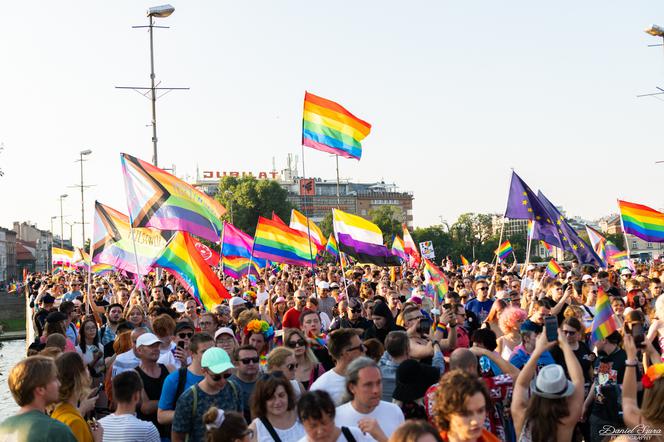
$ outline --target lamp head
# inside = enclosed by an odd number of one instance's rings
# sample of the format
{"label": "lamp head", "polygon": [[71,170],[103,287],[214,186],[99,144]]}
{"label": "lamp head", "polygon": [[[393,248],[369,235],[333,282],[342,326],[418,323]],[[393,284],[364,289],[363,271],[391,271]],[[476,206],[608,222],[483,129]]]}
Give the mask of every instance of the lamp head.
{"label": "lamp head", "polygon": [[65,194],[63,194],[59,196],[61,197],[59,198],[65,198],[69,195]]}
{"label": "lamp head", "polygon": [[664,37],[664,28],[661,27],[657,25],[652,25],[651,27],[646,29],[645,32],[653,36],[658,37]]}
{"label": "lamp head", "polygon": [[87,149],[82,151],[81,150],[80,155],[84,155],[83,156],[91,154],[93,152],[89,149]]}
{"label": "lamp head", "polygon": [[173,6],[169,4],[161,5],[148,8],[147,15],[149,17],[157,17],[164,18],[169,16],[176,10]]}

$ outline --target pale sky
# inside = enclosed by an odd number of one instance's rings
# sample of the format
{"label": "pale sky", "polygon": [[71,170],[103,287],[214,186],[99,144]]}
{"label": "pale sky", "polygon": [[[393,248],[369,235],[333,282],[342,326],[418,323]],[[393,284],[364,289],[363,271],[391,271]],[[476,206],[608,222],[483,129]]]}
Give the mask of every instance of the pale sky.
{"label": "pale sky", "polygon": [[[178,175],[194,174],[196,169],[258,171],[271,169],[273,156],[280,170],[288,153],[300,155],[302,102],[305,89],[338,102],[374,127],[363,143],[362,161],[340,159],[341,177],[364,182],[384,179],[414,193],[414,224],[419,227],[454,220],[463,212],[504,212],[511,168],[570,215],[593,219],[616,211],[616,197],[663,208],[661,187],[664,167],[653,162],[663,159],[664,99],[634,97],[664,85],[664,49],[647,45],[662,42],[642,31],[653,23],[664,24],[661,2],[649,1],[418,1],[184,1],[174,0],[175,14],[158,22],[172,28],[155,30],[155,70],[164,87],[191,87],[190,91],[170,93],[157,102],[160,166],[177,165]],[[145,9],[160,2],[128,1],[5,2],[0,17],[0,140],[6,149],[0,154],[2,209],[0,226],[10,227],[13,220],[29,220],[48,230],[51,216],[60,216],[58,195],[65,193],[65,221],[80,221],[80,191],[72,186],[79,183],[78,151],[94,150],[85,166],[86,183],[96,185],[86,191],[86,221],[90,221],[94,199],[126,212],[119,157],[123,151],[151,162],[150,101],[131,91],[115,90],[114,85],[145,86],[149,85],[149,43],[146,29],[131,29],[131,25],[146,25]],[[306,149],[306,175],[334,179],[334,158],[322,152]],[[74,244],[80,243],[80,226],[74,227]]]}

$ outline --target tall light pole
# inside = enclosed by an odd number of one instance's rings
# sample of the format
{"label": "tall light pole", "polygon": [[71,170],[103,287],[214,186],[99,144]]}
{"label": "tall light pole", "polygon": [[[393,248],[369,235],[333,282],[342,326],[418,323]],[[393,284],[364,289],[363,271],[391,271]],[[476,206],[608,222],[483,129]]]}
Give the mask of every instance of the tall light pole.
{"label": "tall light pole", "polygon": [[69,223],[71,222],[66,222],[64,223],[70,227],[70,241],[72,245],[72,249],[73,247],[73,228],[74,224],[76,224],[75,222]]}
{"label": "tall light pole", "polygon": [[[82,240],[81,247],[84,248],[85,246],[85,231],[84,208],[84,192],[83,169],[83,163],[84,161],[83,156],[91,155],[92,151],[90,149],[86,149],[79,153],[80,157],[79,162],[80,160],[80,180],[81,202],[81,216],[82,236]],[[73,237],[72,239],[72,247],[73,245]]]}
{"label": "tall light pole", "polygon": [[53,235],[53,220],[57,219],[57,216],[51,216],[50,221],[51,228],[50,229],[51,235]]}
{"label": "tall light pole", "polygon": [[61,231],[61,239],[60,244],[62,249],[64,246],[63,240],[64,238],[64,231],[63,210],[63,199],[67,197],[69,195],[65,194],[63,194],[59,196],[60,202],[60,211]]}

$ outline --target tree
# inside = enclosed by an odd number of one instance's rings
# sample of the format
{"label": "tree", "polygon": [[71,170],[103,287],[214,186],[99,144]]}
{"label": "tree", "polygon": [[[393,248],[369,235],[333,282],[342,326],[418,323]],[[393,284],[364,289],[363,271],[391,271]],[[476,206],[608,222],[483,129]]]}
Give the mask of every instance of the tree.
{"label": "tree", "polygon": [[275,180],[258,180],[254,177],[247,176],[239,178],[226,176],[220,180],[219,189],[217,200],[226,207],[227,213],[223,218],[230,223],[232,212],[233,224],[250,235],[254,235],[259,216],[270,217],[274,211],[283,221],[288,222],[293,205],[287,201],[287,190],[283,189]]}
{"label": "tree", "polygon": [[318,223],[318,226],[326,237],[327,239],[329,236],[333,231],[333,215],[331,210],[330,212],[328,212],[320,223]]}
{"label": "tree", "polygon": [[383,242],[386,244],[391,242],[395,234],[402,234],[402,228],[401,211],[396,207],[389,205],[384,205],[377,208],[370,210],[369,213],[370,220],[380,228],[383,234]]}
{"label": "tree", "polygon": [[413,241],[417,244],[426,241],[431,241],[434,247],[435,259],[436,262],[440,262],[444,257],[449,255],[452,259],[457,246],[453,241],[449,233],[444,230],[442,225],[435,225],[430,227],[420,228],[416,228],[412,233]]}

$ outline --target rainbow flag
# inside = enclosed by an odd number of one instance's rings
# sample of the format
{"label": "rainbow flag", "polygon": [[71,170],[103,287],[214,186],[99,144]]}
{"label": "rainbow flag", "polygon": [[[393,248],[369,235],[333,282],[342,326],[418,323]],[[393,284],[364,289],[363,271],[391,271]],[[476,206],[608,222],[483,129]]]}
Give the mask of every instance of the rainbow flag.
{"label": "rainbow flag", "polygon": [[532,239],[534,232],[534,221],[529,219],[527,222],[527,237],[530,239]]}
{"label": "rainbow flag", "polygon": [[414,267],[418,267],[421,262],[421,257],[417,247],[409,232],[407,227],[405,223],[402,225],[403,237],[404,249],[406,253],[409,257],[409,266]]}
{"label": "rainbow flag", "polygon": [[370,124],[356,117],[339,104],[305,91],[303,119],[302,145],[344,157],[360,160],[362,152],[361,142],[370,132],[371,128]]}
{"label": "rainbow flag", "polygon": [[506,240],[500,245],[498,249],[495,250],[495,254],[497,255],[498,262],[501,262],[505,260],[509,254],[513,252],[513,249],[511,244],[509,240]]}
{"label": "rainbow flag", "polygon": [[461,261],[463,266],[468,266],[470,264],[468,260],[462,255],[461,256]]}
{"label": "rainbow flag", "polygon": [[605,338],[618,329],[614,314],[610,304],[609,298],[600,285],[599,289],[595,309],[596,310],[591,327],[591,344]]}
{"label": "rainbow flag", "polygon": [[106,264],[93,264],[91,267],[91,272],[96,275],[103,275],[110,272],[114,271],[115,269],[112,265]]}
{"label": "rainbow flag", "polygon": [[391,250],[392,254],[400,258],[404,262],[408,261],[408,256],[406,252],[405,253],[405,248],[403,240],[397,235],[395,235],[392,246]]}
{"label": "rainbow flag", "polygon": [[382,266],[399,265],[398,258],[392,254],[383,243],[383,237],[382,232],[378,226],[359,216],[347,213],[337,209],[332,209],[333,215],[333,226],[335,235],[338,241],[339,250],[345,253],[363,263],[369,263]]}
{"label": "rainbow flag", "polygon": [[241,279],[241,277],[253,274],[258,275],[260,274],[260,268],[252,259],[250,268],[250,259],[241,257],[232,257],[224,256],[222,260],[223,266],[223,273],[235,279]]}
{"label": "rainbow flag", "polygon": [[424,258],[425,265],[424,270],[425,276],[430,282],[433,286],[435,290],[438,300],[439,305],[443,303],[445,295],[449,292],[449,284],[448,280],[443,271],[434,264],[428,259]]}
{"label": "rainbow flag", "polygon": [[664,242],[664,214],[644,205],[618,200],[618,204],[622,219],[623,226],[626,233],[632,234],[648,242]]}
{"label": "rainbow flag", "polygon": [[[133,242],[132,239],[132,231],[129,219],[126,215],[110,207],[96,201],[93,224],[92,263],[107,264],[118,269],[141,275],[148,274],[154,261],[161,253],[166,245],[169,233],[152,228],[133,228]],[[135,250],[137,256],[133,255]]]}
{"label": "rainbow flag", "polygon": [[[229,223],[225,222],[224,225],[222,250],[221,255],[228,257],[243,257],[249,259],[253,248],[253,238],[244,232]],[[254,257],[253,259],[260,268],[264,268],[267,264],[267,261],[263,259]]]}
{"label": "rainbow flag", "polygon": [[338,245],[335,238],[333,234],[330,234],[326,244],[325,251],[336,259],[339,255],[339,252]]}
{"label": "rainbow flag", "polygon": [[186,232],[177,232],[170,240],[163,252],[155,261],[154,265],[172,271],[178,279],[189,292],[193,296],[209,311],[221,303],[223,299],[230,299],[230,295],[222,284],[217,276],[206,263],[196,248],[190,235]]}
{"label": "rainbow flag", "polygon": [[172,175],[148,163],[127,154],[122,154],[121,158],[129,212],[133,227],[153,227],[160,230],[185,231],[214,242],[219,242],[223,226],[221,218],[227,211],[219,202],[197,189]]}
{"label": "rainbow flag", "polygon": [[293,265],[304,266],[310,266],[315,260],[315,250],[311,250],[308,237],[300,232],[289,227],[282,223],[259,216],[254,240],[253,253],[254,256],[276,262],[281,262]]}
{"label": "rainbow flag", "polygon": [[549,254],[552,252],[552,246],[545,242],[546,241],[540,240],[540,244],[546,249]]}
{"label": "rainbow flag", "polygon": [[549,277],[554,278],[562,271],[562,269],[558,263],[553,259],[551,259],[546,268],[546,273]]}
{"label": "rainbow flag", "polygon": [[321,251],[325,248],[325,238],[320,228],[312,221],[296,210],[292,208],[289,228],[299,231],[308,236],[310,233],[311,241],[319,253]]}

